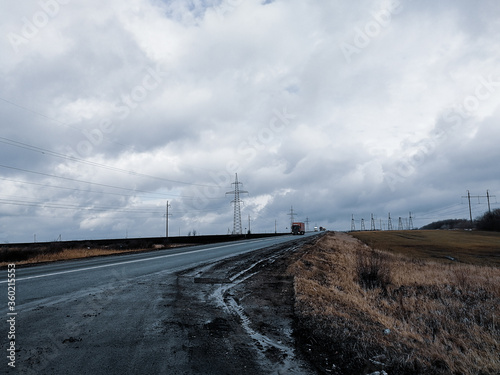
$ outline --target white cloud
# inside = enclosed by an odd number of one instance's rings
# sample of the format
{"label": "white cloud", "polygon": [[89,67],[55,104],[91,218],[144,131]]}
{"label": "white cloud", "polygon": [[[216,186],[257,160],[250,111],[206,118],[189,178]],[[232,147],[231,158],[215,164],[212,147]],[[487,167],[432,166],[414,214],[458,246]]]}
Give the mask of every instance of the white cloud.
{"label": "white cloud", "polygon": [[[500,92],[498,3],[488,0],[472,6],[465,2],[366,2],[357,3],[282,1],[156,1],[138,0],[82,3],[48,0],[30,4],[9,1],[2,3],[0,74],[0,112],[6,125],[1,136],[21,142],[26,146],[2,143],[0,177],[39,184],[35,185],[4,181],[0,209],[1,241],[30,240],[35,229],[39,239],[51,240],[55,231],[63,232],[63,238],[122,237],[125,229],[132,236],[164,235],[164,208],[167,198],[172,205],[172,232],[226,233],[232,226],[231,187],[236,171],[250,194],[243,209],[243,217],[252,216],[252,231],[274,231],[274,219],[282,229],[287,225],[290,206],[319,225],[349,230],[351,214],[385,218],[390,209],[395,217],[411,211],[424,218],[427,211],[445,215],[466,189],[500,191],[494,176],[497,151]],[[88,163],[57,158],[31,146],[71,155]],[[28,206],[13,205],[15,196],[35,204]],[[354,45],[358,50],[346,58],[344,45]]]}

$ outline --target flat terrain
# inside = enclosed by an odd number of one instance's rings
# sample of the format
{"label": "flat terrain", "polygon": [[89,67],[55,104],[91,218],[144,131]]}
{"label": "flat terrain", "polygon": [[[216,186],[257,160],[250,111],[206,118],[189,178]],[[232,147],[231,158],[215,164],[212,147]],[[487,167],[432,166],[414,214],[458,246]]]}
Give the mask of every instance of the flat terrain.
{"label": "flat terrain", "polygon": [[[460,261],[451,261],[445,256],[457,255],[450,243],[463,243],[468,233],[452,232],[445,245],[436,246],[428,234],[391,232],[400,247],[389,251],[371,248],[349,234],[335,232],[185,248],[64,262],[19,268],[16,299],[19,314],[16,321],[17,367],[13,373],[32,374],[126,374],[147,373],[170,374],[304,374],[365,375],[384,370],[390,375],[433,374],[495,375],[500,373],[500,267],[461,263],[467,253],[480,264],[490,264],[498,254],[490,248],[478,257],[474,247],[461,248]],[[422,250],[414,244],[421,240]]]}
{"label": "flat terrain", "polygon": [[451,257],[457,261],[470,264],[500,266],[500,233],[496,232],[440,230],[414,230],[410,231],[374,231],[352,232],[351,235],[373,248],[395,252],[417,259],[442,261],[449,262]]}
{"label": "flat terrain", "polygon": [[[355,233],[374,246],[376,251],[346,233],[329,233],[313,245],[305,246],[290,265],[288,272],[294,278],[296,329],[299,346],[308,352],[310,361],[324,374],[367,374],[383,370],[391,374],[500,374],[500,321],[500,268],[467,264],[443,258],[449,255],[483,264],[491,265],[498,255],[492,244],[499,237],[479,233],[443,232],[427,232]],[[479,251],[470,243],[481,243]]]}

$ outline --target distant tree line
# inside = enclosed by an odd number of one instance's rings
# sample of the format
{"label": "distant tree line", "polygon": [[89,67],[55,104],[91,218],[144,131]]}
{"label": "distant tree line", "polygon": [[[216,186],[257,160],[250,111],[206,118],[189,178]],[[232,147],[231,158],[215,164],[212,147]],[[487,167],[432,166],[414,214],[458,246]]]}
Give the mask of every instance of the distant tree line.
{"label": "distant tree line", "polygon": [[431,229],[429,230],[438,229],[471,229],[472,225],[469,220],[463,219],[445,219],[447,220],[442,220],[434,222],[433,222],[422,227],[421,229]]}
{"label": "distant tree line", "polygon": [[422,227],[421,229],[474,229],[488,231],[500,231],[500,209],[496,209],[486,213],[479,217],[472,223],[468,220],[464,219],[449,219],[433,222]]}
{"label": "distant tree line", "polygon": [[493,231],[500,231],[500,209],[496,209],[490,212],[487,212],[476,220],[476,227],[478,230]]}

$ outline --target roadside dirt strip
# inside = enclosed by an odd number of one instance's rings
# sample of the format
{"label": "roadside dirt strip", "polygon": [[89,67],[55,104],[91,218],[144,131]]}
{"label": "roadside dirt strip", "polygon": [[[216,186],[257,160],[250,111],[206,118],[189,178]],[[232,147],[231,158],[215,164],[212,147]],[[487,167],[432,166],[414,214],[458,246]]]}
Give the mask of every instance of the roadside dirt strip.
{"label": "roadside dirt strip", "polygon": [[168,356],[172,371],[179,374],[316,374],[315,370],[301,357],[300,352],[296,349],[293,334],[293,315],[294,303],[293,280],[285,275],[289,260],[296,250],[306,243],[317,240],[317,237],[299,239],[292,244],[278,245],[251,253],[183,271],[177,274],[176,287],[169,299],[173,304],[166,309],[171,313],[171,317],[163,321],[163,329],[171,340]]}

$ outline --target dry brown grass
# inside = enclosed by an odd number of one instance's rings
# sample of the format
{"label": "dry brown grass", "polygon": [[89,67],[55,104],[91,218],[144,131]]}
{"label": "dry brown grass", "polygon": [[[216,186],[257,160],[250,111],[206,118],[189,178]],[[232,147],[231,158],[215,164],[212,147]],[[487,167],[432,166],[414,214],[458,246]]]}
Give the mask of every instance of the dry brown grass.
{"label": "dry brown grass", "polygon": [[42,244],[34,246],[16,247],[9,247],[5,246],[0,248],[0,268],[5,267],[12,262],[18,265],[25,265],[85,258],[121,254],[135,252],[144,252],[190,246],[191,244],[185,243],[169,244],[153,243],[143,240],[135,241],[131,243],[117,243],[107,246],[98,247],[90,246],[82,247],[82,244],[75,248],[73,244],[67,245],[60,243]]}
{"label": "dry brown grass", "polygon": [[403,255],[372,249],[346,234],[329,233],[316,244],[304,248],[288,270],[295,280],[297,331],[305,346],[323,373],[364,374],[383,369],[391,374],[500,374],[500,321],[500,268],[458,264],[448,264],[409,258]]}
{"label": "dry brown grass", "polygon": [[[59,261],[77,259],[100,256],[102,256],[137,251],[140,250],[115,250],[109,249],[89,248],[77,248],[75,249],[66,249],[56,252],[48,252],[40,251],[40,253],[32,256],[25,260],[13,261],[6,261],[0,262],[0,267],[5,266],[10,263],[14,263],[17,265],[23,265]],[[12,251],[19,251],[19,249],[12,249]]]}

